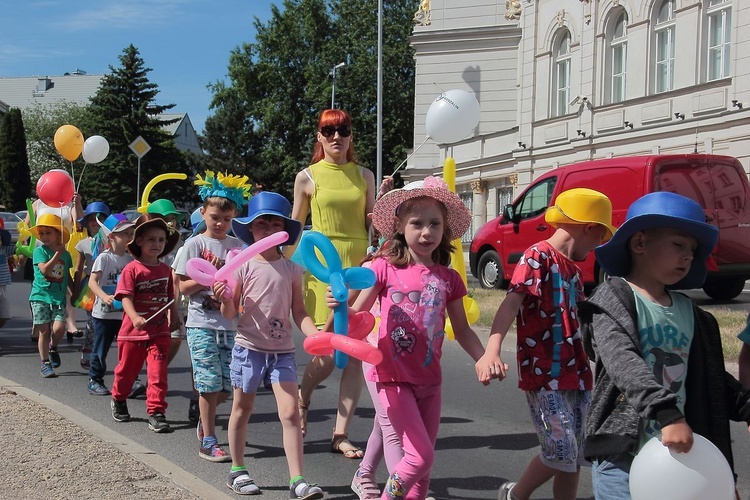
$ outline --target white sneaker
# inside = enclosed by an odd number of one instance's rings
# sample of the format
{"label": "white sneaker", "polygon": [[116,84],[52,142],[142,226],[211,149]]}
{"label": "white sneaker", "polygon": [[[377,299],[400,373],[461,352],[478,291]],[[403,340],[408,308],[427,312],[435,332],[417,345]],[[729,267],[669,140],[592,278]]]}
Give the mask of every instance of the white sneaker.
{"label": "white sneaker", "polygon": [[514,500],[514,496],[511,496],[511,491],[516,484],[515,482],[506,482],[501,485],[498,491],[498,500]]}

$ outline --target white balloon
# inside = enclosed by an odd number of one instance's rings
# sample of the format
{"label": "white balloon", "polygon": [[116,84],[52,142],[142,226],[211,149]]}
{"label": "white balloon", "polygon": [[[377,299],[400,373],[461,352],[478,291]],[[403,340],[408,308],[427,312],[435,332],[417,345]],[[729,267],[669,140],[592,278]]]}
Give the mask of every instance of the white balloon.
{"label": "white balloon", "polygon": [[672,452],[655,437],[649,440],[634,459],[630,471],[629,481],[632,500],[663,500],[669,498],[684,500],[704,500],[709,498],[717,500],[734,500],[734,478],[730,467],[724,456],[716,446],[703,436],[694,433],[694,443],[689,453],[680,453]]}
{"label": "white balloon", "polygon": [[454,143],[466,138],[478,124],[480,119],[480,106],[473,93],[458,89],[454,89],[440,94],[430,106],[426,115],[426,130],[429,137],[438,143],[443,144]]}
{"label": "white balloon", "polygon": [[85,140],[82,153],[85,163],[95,164],[104,160],[109,152],[109,145],[107,140],[103,137],[98,135],[94,135]]}

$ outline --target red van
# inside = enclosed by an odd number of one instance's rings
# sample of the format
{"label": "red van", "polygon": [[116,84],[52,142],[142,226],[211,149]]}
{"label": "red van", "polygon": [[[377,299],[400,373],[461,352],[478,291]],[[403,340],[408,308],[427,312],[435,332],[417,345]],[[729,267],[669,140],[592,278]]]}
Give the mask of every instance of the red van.
{"label": "red van", "polygon": [[[594,189],[607,195],[613,204],[613,225],[619,227],[624,222],[629,205],[642,195],[655,191],[670,191],[693,199],[704,207],[707,222],[719,227],[719,241],[711,257],[708,276],[703,288],[707,295],[718,300],[730,300],[742,292],[745,281],[750,279],[750,187],[747,176],[740,162],[733,157],[700,154],[621,157],[586,161],[554,169],[542,175],[526,188],[513,203],[504,207],[503,215],[484,224],[475,235],[470,248],[470,270],[484,288],[501,288],[507,284],[523,252],[534,243],[549,237],[554,229],[545,222],[544,213],[560,192],[573,188],[582,187]],[[603,273],[591,252],[584,262],[580,263],[586,285],[594,286],[602,281]]]}

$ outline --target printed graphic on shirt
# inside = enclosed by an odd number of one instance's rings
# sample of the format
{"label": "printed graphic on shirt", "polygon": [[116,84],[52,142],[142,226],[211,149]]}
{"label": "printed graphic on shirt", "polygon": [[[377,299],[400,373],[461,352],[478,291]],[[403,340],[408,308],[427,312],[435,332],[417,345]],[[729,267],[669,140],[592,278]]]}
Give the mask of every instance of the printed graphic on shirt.
{"label": "printed graphic on shirt", "polygon": [[[153,314],[160,310],[168,301],[169,278],[166,277],[153,280],[135,283],[134,306],[137,312],[148,319]],[[156,320],[156,324],[160,324],[166,321],[166,314]]]}
{"label": "printed graphic on shirt", "polygon": [[269,318],[269,326],[268,333],[269,337],[275,340],[280,342],[284,340],[285,333],[284,324],[280,318],[276,317],[271,317],[273,318]]}
{"label": "printed graphic on shirt", "polygon": [[62,283],[64,279],[65,266],[64,263],[58,260],[58,261],[53,267],[50,273],[45,276],[46,280],[51,283]]}
{"label": "printed graphic on shirt", "polygon": [[[203,298],[201,305],[202,309],[209,311],[220,311],[221,306],[221,302],[216,299],[214,295],[206,294]],[[201,258],[211,263],[216,262],[215,268],[220,269],[225,264],[225,260],[219,258],[208,249],[203,249],[200,255]]]}

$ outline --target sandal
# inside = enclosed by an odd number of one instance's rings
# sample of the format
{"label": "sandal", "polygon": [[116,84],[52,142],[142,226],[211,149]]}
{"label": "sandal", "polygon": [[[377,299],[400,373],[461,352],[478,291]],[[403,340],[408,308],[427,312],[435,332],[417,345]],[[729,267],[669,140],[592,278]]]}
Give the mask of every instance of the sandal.
{"label": "sandal", "polygon": [[230,472],[227,482],[227,486],[232,489],[236,493],[242,495],[256,495],[261,493],[260,489],[249,476],[246,469],[234,472]]}
{"label": "sandal", "polygon": [[346,458],[353,459],[359,459],[363,457],[364,453],[362,449],[352,444],[349,440],[347,434],[334,434],[332,439],[331,448],[331,453],[342,453]]}
{"label": "sandal", "polygon": [[298,394],[298,406],[300,417],[300,426],[303,439],[306,435],[307,429],[307,418],[310,402],[305,403]]}

